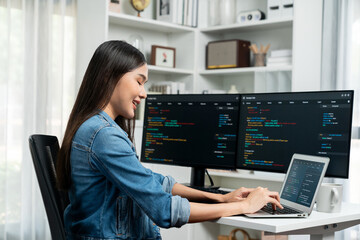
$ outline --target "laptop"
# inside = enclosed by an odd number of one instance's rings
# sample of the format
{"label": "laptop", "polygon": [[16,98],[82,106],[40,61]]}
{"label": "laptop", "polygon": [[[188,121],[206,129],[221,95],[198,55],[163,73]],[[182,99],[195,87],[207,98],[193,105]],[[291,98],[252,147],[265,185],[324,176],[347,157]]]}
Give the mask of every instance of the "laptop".
{"label": "laptop", "polygon": [[285,209],[276,208],[275,212],[272,208],[272,204],[267,205],[256,213],[249,214],[245,214],[246,216],[255,218],[276,217],[308,217],[311,213],[315,202],[315,198],[324,176],[330,160],[328,157],[323,157],[299,154],[294,154],[292,158],[287,172],[280,192],[280,202]]}

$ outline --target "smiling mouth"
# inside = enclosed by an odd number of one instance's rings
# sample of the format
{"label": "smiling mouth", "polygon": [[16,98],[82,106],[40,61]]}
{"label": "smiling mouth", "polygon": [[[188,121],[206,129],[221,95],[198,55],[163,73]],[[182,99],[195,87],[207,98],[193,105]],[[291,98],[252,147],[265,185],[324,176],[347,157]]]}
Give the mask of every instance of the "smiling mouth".
{"label": "smiling mouth", "polygon": [[139,103],[135,101],[131,102],[133,103],[133,107],[135,111],[136,110],[137,106]]}

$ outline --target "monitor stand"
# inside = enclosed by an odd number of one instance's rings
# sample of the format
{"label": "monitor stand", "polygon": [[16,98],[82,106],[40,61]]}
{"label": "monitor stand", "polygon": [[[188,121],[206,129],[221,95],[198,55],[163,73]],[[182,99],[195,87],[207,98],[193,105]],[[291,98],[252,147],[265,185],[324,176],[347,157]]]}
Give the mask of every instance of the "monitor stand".
{"label": "monitor stand", "polygon": [[204,185],[205,179],[205,168],[201,167],[192,167],[191,170],[191,179],[190,184],[184,184],[190,187],[200,187],[212,189],[218,189],[219,187],[220,186],[216,186]]}

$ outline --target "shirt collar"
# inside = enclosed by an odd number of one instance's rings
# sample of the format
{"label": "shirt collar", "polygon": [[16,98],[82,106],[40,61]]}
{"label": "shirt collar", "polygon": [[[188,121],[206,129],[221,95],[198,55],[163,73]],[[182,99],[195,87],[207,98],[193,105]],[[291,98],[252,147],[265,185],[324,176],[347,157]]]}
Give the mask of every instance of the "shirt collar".
{"label": "shirt collar", "polygon": [[99,110],[99,115],[103,116],[103,117],[111,123],[116,124],[117,125],[115,121],[105,112],[103,110]]}
{"label": "shirt collar", "polygon": [[117,127],[127,136],[129,135],[113,120],[105,111],[101,110],[99,110],[99,115],[103,116],[109,123]]}

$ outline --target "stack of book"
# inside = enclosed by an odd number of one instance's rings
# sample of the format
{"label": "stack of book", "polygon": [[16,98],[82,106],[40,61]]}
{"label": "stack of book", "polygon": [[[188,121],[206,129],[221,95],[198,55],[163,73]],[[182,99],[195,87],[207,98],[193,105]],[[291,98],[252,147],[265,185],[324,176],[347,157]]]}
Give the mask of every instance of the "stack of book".
{"label": "stack of book", "polygon": [[198,23],[198,5],[199,0],[170,0],[166,1],[162,1],[160,4],[161,1],[157,1],[161,6],[157,6],[157,20],[169,22],[176,24],[188,26],[193,27],[197,27]]}
{"label": "stack of book", "polygon": [[161,82],[154,84],[152,84],[148,90],[148,92],[156,93],[161,94],[181,94],[185,93],[185,83],[181,82],[177,82],[167,81],[165,82]]}
{"label": "stack of book", "polygon": [[281,49],[279,50],[275,50],[271,51],[269,56],[267,60],[267,66],[280,66],[291,65],[292,63],[292,50],[290,49]]}

